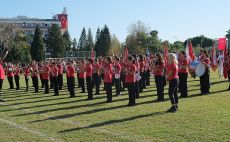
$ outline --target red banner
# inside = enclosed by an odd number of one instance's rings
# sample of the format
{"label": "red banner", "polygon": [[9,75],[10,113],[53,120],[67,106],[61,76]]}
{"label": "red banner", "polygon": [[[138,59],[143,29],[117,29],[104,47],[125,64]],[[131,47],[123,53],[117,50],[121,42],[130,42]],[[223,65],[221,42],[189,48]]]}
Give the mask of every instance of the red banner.
{"label": "red banner", "polygon": [[226,38],[219,38],[218,41],[218,50],[225,50],[226,46]]}

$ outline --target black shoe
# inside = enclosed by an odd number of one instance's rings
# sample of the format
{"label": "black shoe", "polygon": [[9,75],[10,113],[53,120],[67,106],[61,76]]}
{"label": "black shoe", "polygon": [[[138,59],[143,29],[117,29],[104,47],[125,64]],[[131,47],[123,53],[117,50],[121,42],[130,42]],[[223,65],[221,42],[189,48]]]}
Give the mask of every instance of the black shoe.
{"label": "black shoe", "polygon": [[127,106],[131,107],[137,105],[135,104],[128,104]]}
{"label": "black shoe", "polygon": [[80,93],[85,93],[85,91],[81,91]]}
{"label": "black shoe", "polygon": [[177,110],[178,109],[174,106],[171,107],[171,108],[166,111],[169,112],[176,112]]}
{"label": "black shoe", "polygon": [[106,103],[112,103],[112,100],[107,100]]}
{"label": "black shoe", "polygon": [[59,96],[59,94],[55,94],[52,96]]}

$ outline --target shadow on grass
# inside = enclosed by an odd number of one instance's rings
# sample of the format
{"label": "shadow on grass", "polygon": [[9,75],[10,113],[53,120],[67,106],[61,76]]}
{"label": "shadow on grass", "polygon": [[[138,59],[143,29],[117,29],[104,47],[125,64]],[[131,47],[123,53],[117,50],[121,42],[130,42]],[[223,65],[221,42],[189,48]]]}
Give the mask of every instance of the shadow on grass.
{"label": "shadow on grass", "polygon": [[61,133],[65,133],[70,132],[77,131],[85,129],[89,129],[96,128],[108,125],[118,124],[121,123],[135,120],[139,119],[148,118],[146,117],[151,117],[159,115],[163,115],[167,113],[165,112],[156,112],[148,114],[147,114],[135,116],[128,118],[120,119],[116,119],[103,122],[94,124],[87,126],[77,128],[69,129],[61,131],[58,132]]}

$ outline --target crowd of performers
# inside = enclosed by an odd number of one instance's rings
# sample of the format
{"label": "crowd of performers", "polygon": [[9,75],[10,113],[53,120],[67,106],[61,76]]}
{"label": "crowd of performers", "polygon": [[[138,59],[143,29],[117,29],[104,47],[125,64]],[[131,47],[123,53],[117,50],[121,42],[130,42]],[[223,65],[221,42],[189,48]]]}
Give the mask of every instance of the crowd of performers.
{"label": "crowd of performers", "polygon": [[[34,88],[34,93],[39,93],[39,83],[41,88],[44,88],[44,94],[50,94],[50,89],[54,89],[54,96],[59,96],[59,90],[65,89],[63,87],[63,76],[66,74],[68,90],[71,98],[76,96],[76,88],[82,89],[80,93],[86,93],[87,91],[88,96],[87,100],[93,100],[94,95],[100,95],[100,87],[103,81],[104,86],[103,87],[106,92],[107,98],[107,103],[112,102],[113,96],[119,96],[126,88],[128,89],[129,101],[128,106],[135,106],[136,102],[135,100],[140,97],[140,93],[142,93],[147,86],[150,86],[150,75],[154,76],[157,90],[157,101],[164,101],[164,88],[169,81],[169,87],[168,94],[172,105],[168,111],[170,112],[174,112],[178,110],[178,92],[180,93],[180,97],[188,97],[187,81],[189,74],[189,63],[186,58],[186,54],[182,51],[177,54],[170,53],[168,57],[168,62],[166,63],[162,54],[159,53],[148,58],[144,55],[139,55],[133,54],[126,58],[114,56],[115,57],[102,57],[93,60],[91,59],[61,60],[50,60],[38,63],[34,61],[30,64],[22,64],[2,63],[0,66],[0,88],[1,90],[4,78],[4,74],[6,74],[9,83],[10,89],[14,89],[14,81],[16,86],[16,90],[20,90],[20,78],[23,73],[24,76],[26,87],[25,91],[29,91],[29,80],[32,79],[32,84]],[[205,65],[206,69],[205,74],[200,77],[200,90],[202,95],[209,94],[210,84],[209,80],[210,60],[208,53],[204,50],[197,59]],[[228,66],[228,71],[229,83],[230,81],[230,54],[224,65]],[[116,94],[112,95],[112,86],[115,86]],[[79,86],[75,86],[75,80],[76,78]],[[230,83],[228,89],[230,91]]]}

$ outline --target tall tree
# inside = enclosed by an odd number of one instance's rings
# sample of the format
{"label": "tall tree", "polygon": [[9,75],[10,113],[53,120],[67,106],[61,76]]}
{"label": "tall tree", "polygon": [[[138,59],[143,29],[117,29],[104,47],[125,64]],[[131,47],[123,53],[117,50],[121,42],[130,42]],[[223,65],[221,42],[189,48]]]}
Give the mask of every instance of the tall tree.
{"label": "tall tree", "polygon": [[77,41],[75,37],[72,42],[73,48],[72,50],[75,51],[77,50]]}
{"label": "tall tree", "polygon": [[95,46],[95,49],[97,56],[106,56],[106,55],[108,52],[111,46],[111,40],[109,28],[105,25],[103,29],[101,30],[99,39],[97,41],[98,44]]}
{"label": "tall tree", "polygon": [[86,31],[84,27],[83,29],[78,43],[78,50],[82,50],[80,51],[84,50],[86,41]]}
{"label": "tall tree", "polygon": [[107,54],[111,56],[114,55],[122,55],[122,51],[120,42],[116,36],[114,35],[112,35],[111,38],[111,47]]}
{"label": "tall tree", "polygon": [[42,32],[37,24],[35,31],[35,32],[31,46],[31,51],[30,51],[32,59],[37,61],[41,61],[44,60],[45,56],[44,53],[45,55],[45,46],[42,34]]}
{"label": "tall tree", "polygon": [[[96,34],[95,40],[95,44],[94,49],[96,52],[100,50],[101,44],[100,36],[101,32],[100,28],[98,27]],[[98,55],[97,52],[96,54]]]}
{"label": "tall tree", "polygon": [[56,58],[63,58],[65,53],[65,48],[64,44],[63,37],[59,28],[57,24],[53,24],[55,25],[52,25],[49,31],[49,33],[47,41],[47,46],[50,51],[51,49],[51,57]]}
{"label": "tall tree", "polygon": [[65,51],[70,51],[71,49],[71,44],[72,46],[71,42],[71,38],[68,31],[66,31],[63,35],[63,39],[65,47]]}
{"label": "tall tree", "polygon": [[94,44],[92,32],[90,28],[89,28],[86,41],[85,46],[85,51],[90,51],[94,48]]}

